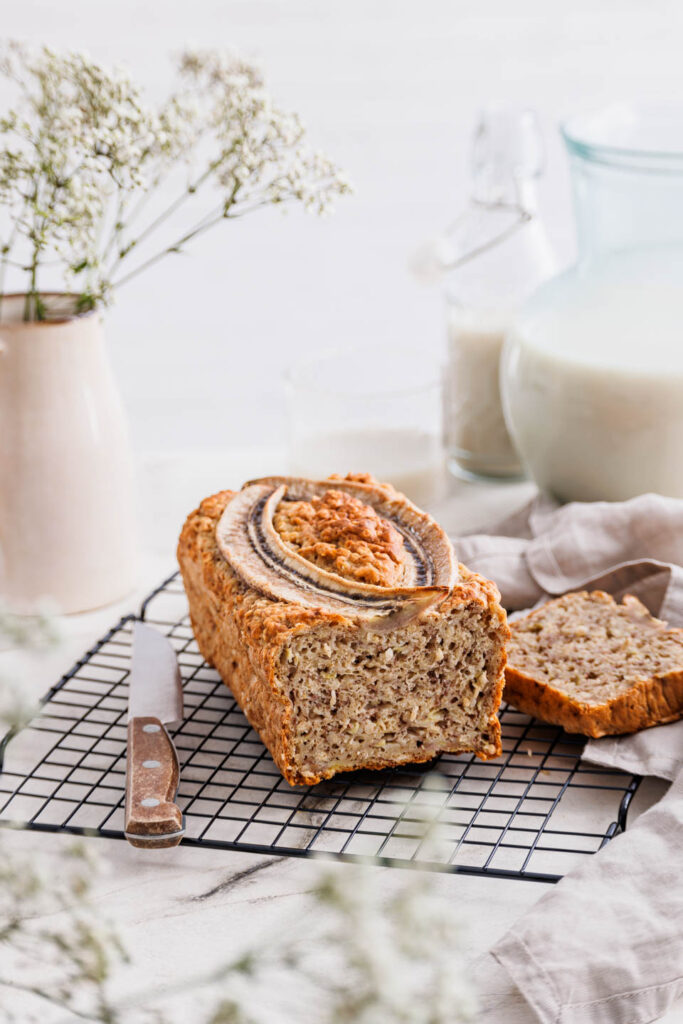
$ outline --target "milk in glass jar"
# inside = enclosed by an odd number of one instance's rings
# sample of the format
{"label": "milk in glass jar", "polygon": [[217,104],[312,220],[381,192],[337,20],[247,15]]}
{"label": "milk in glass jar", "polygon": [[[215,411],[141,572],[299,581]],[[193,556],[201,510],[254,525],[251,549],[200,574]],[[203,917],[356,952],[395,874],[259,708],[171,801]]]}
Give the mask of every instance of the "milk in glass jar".
{"label": "milk in glass jar", "polygon": [[507,421],[522,459],[538,485],[561,500],[623,500],[648,491],[683,498],[683,110],[651,110],[619,106],[570,120],[563,128],[573,174],[580,257],[577,266],[543,285],[525,305],[506,343],[502,375],[502,391]]}
{"label": "milk in glass jar", "polygon": [[468,207],[440,241],[441,268],[444,275],[448,318],[447,353],[444,375],[444,425],[449,464],[455,474],[502,478],[520,476],[520,460],[505,423],[499,385],[499,370],[504,339],[523,300],[557,268],[536,208],[536,180],[542,168],[542,141],[534,112],[491,107],[482,114],[474,136],[472,155],[472,193]]}

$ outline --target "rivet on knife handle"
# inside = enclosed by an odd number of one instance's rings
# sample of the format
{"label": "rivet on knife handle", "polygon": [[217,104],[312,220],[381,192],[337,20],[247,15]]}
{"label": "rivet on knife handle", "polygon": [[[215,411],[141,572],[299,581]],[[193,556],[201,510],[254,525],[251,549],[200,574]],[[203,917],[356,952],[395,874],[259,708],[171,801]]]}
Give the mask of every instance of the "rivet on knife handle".
{"label": "rivet on knife handle", "polygon": [[128,726],[128,763],[124,836],[133,846],[148,848],[172,847],[179,843],[185,831],[182,812],[174,802],[179,780],[179,767],[175,748],[163,724],[155,717],[138,717],[130,720]]}

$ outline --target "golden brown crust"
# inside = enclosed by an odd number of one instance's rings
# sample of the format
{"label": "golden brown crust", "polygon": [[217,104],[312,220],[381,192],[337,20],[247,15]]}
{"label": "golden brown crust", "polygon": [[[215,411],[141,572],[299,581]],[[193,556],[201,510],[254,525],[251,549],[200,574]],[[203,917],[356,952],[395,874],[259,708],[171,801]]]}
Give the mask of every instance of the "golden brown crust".
{"label": "golden brown crust", "polygon": [[274,517],[274,525],[283,540],[297,550],[301,556],[327,570],[348,579],[388,587],[400,586],[403,575],[403,539],[399,531],[387,520],[380,517],[375,510],[352,495],[331,489],[321,497],[315,496],[309,501],[282,501]]}
{"label": "golden brown crust", "polygon": [[[216,543],[216,525],[234,492],[222,491],[206,499],[188,516],[180,536],[177,555],[190,605],[191,621],[200,651],[208,663],[214,665],[234,695],[252,726],[258,731],[286,780],[291,784],[313,784],[332,775],[333,771],[313,776],[303,774],[293,762],[290,726],[293,705],[276,680],[278,660],[287,641],[295,635],[324,624],[353,629],[358,628],[353,619],[321,609],[313,609],[267,598],[244,584],[223,557]],[[492,626],[505,639],[510,636],[495,584],[461,566],[460,580],[438,609],[425,614],[440,615],[457,605],[474,604],[487,609],[494,620]],[[500,755],[500,725],[496,714],[504,683],[505,650],[502,646],[492,707],[488,747],[474,753],[485,760]],[[347,768],[386,768],[387,762],[363,762]],[[431,759],[432,755],[422,758],[418,755],[409,757],[410,763]]]}
{"label": "golden brown crust", "polygon": [[[683,716],[683,670],[672,671],[636,681],[628,690],[600,704],[582,702],[549,683],[538,679],[507,663],[503,699],[523,712],[547,722],[561,726],[567,732],[581,734],[592,738],[636,732],[644,728],[675,721]],[[658,633],[666,629],[665,623],[651,617],[644,606],[633,595],[626,595],[622,603],[631,618],[643,621],[643,629],[651,628]],[[613,604],[614,599],[603,591],[591,592],[590,598]],[[529,622],[543,613],[543,606],[518,621]],[[511,628],[514,636],[515,622]],[[583,592],[576,597],[587,596]]]}
{"label": "golden brown crust", "polygon": [[673,672],[636,683],[629,691],[601,705],[591,705],[577,702],[564,693],[507,665],[505,676],[504,699],[520,710],[544,721],[561,726],[566,731],[596,738],[608,735],[632,733],[651,726],[673,722],[683,717],[683,672]]}
{"label": "golden brown crust", "polygon": [[288,726],[292,712],[291,705],[277,687],[275,679],[275,659],[287,637],[324,617],[334,621],[335,617],[271,600],[246,587],[223,558],[215,543],[215,526],[234,492],[223,491],[204,500],[186,521],[179,540],[178,559],[190,605],[191,622],[200,651],[207,662],[214,665],[238,701],[250,723],[259,733],[288,782],[293,781]]}

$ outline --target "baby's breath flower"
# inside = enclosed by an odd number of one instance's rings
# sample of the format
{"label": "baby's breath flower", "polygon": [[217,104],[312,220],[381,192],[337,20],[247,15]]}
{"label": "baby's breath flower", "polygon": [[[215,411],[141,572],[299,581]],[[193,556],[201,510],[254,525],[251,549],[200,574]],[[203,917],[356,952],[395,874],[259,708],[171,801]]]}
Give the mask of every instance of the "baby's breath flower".
{"label": "baby's breath flower", "polygon": [[[0,207],[4,207],[10,225],[7,240],[0,238],[0,299],[7,263],[25,267],[29,274],[26,314],[40,313],[38,274],[44,264],[56,259],[64,268],[68,290],[76,294],[79,309],[109,301],[115,287],[224,219],[267,205],[299,201],[308,212],[326,213],[335,197],[351,191],[347,180],[328,159],[306,146],[304,129],[297,115],[279,109],[266,89],[261,70],[240,57],[213,50],[189,50],[179,55],[179,86],[158,109],[149,105],[128,72],[121,67],[103,68],[82,52],[59,53],[47,47],[34,51],[10,42],[0,57],[0,73],[17,85],[18,105],[0,118]],[[218,193],[219,203],[213,215],[205,215],[179,238],[120,277],[117,270],[171,213],[193,198],[201,188]],[[191,176],[170,208],[145,223],[135,223],[142,195],[152,195],[161,181],[183,166]]]}

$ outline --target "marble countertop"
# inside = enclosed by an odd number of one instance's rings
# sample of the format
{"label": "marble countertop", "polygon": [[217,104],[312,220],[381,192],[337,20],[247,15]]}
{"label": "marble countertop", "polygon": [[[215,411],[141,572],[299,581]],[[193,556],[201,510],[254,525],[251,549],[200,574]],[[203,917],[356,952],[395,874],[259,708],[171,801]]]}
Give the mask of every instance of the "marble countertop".
{"label": "marble countertop", "polygon": [[[310,861],[181,846],[172,850],[139,851],[120,841],[92,839],[104,853],[111,870],[97,883],[95,898],[104,913],[116,921],[133,961],[121,975],[121,983],[134,988],[151,977],[160,985],[225,959],[266,935],[287,934],[288,920],[307,912],[318,865]],[[20,678],[27,693],[38,698],[121,614],[136,610],[144,596],[174,568],[174,545],[182,519],[201,497],[226,486],[239,486],[246,477],[285,470],[280,451],[263,449],[224,455],[148,455],[139,460],[142,534],[142,558],[138,591],[114,606],[63,620],[61,646],[39,657],[7,651],[0,654],[0,673]],[[452,901],[464,926],[464,945],[468,961],[475,962],[549,887],[543,883],[459,875],[436,874],[435,883],[444,900]],[[535,490],[528,482],[496,485],[455,481],[437,514],[452,533],[487,527],[528,500]],[[28,832],[3,834],[13,848],[56,851],[69,837]],[[521,997],[510,992],[505,995],[505,1024],[532,1024],[535,1018]],[[376,867],[376,883],[387,897],[401,884],[401,870]],[[636,815],[664,791],[655,781],[642,785],[630,813]],[[681,1020],[680,1007],[661,1019],[668,1024]],[[485,979],[489,992],[506,979]],[[331,870],[346,871],[347,864],[334,864]]]}

